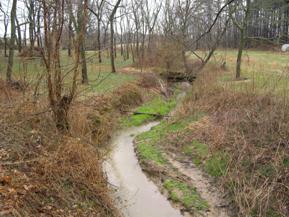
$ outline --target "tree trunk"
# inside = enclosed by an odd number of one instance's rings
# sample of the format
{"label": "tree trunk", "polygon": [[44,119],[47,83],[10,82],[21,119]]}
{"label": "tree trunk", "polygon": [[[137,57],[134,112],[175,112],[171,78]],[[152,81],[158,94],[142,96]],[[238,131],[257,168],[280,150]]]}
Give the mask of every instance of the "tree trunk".
{"label": "tree trunk", "polygon": [[241,78],[241,71],[242,57],[244,46],[245,45],[244,30],[241,30],[240,38],[240,42],[239,46],[237,59],[236,72],[236,78],[237,80]]}
{"label": "tree trunk", "polygon": [[40,20],[41,16],[40,12],[41,14],[41,10],[42,9],[38,8],[37,17],[37,44],[38,48],[41,48],[42,47],[41,32],[41,25]]}
{"label": "tree trunk", "polygon": [[27,37],[26,33],[27,29],[27,24],[25,24],[24,27],[24,37],[23,35],[24,39],[23,37],[23,43],[24,47],[27,47]]}
{"label": "tree trunk", "polygon": [[84,41],[82,42],[81,51],[81,57],[82,73],[82,84],[88,84],[88,79],[87,66],[86,59],[85,48]]}
{"label": "tree trunk", "polygon": [[111,13],[109,18],[111,31],[109,32],[111,32],[110,39],[110,49],[111,63],[112,73],[115,73],[116,71],[115,65],[115,61],[114,44],[114,27],[113,23],[114,21],[115,15],[119,6],[121,2],[121,0],[118,0],[116,4],[113,9],[112,13]]}
{"label": "tree trunk", "polygon": [[100,19],[99,17],[97,22],[98,22],[97,38],[98,48],[98,59],[99,63],[102,63],[102,58],[101,43],[101,34],[100,23],[101,25],[100,20]]}
{"label": "tree trunk", "polygon": [[5,23],[4,41],[4,56],[7,57],[8,57],[7,50],[7,43],[8,45],[7,34],[8,27]]}
{"label": "tree trunk", "polygon": [[9,47],[9,56],[7,69],[6,78],[7,82],[11,82],[12,80],[13,61],[14,59],[14,47],[16,36],[16,28],[15,23],[17,4],[17,0],[13,0],[11,12],[11,37]]}
{"label": "tree trunk", "polygon": [[22,40],[21,31],[21,27],[20,27],[18,19],[16,18],[17,27],[18,39],[18,50],[20,54],[22,50]]}
{"label": "tree trunk", "polygon": [[30,55],[33,56],[34,50],[34,24],[35,26],[34,21],[35,21],[34,16],[34,1],[32,0],[30,0],[29,11],[29,32],[30,48]]}
{"label": "tree trunk", "polygon": [[111,65],[111,69],[112,73],[115,73],[116,72],[115,63],[114,45],[114,29],[113,22],[114,22],[112,18],[110,21],[111,34],[110,35],[110,51]]}
{"label": "tree trunk", "polygon": [[69,127],[68,114],[70,107],[72,99],[71,98],[67,96],[63,96],[59,102],[59,103],[54,106],[53,107],[53,111],[56,124],[56,126],[59,131],[64,133],[69,131]]}
{"label": "tree trunk", "polygon": [[69,33],[68,31],[69,36],[68,47],[68,56],[71,57],[72,55],[71,49],[72,41],[73,34],[72,21],[70,17],[69,20],[69,24],[68,29]]}

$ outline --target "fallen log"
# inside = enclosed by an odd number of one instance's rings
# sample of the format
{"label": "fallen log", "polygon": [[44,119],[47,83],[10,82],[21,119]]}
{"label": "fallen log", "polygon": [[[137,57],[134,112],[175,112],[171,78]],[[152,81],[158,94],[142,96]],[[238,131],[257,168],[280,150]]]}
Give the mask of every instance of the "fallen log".
{"label": "fallen log", "polygon": [[133,115],[148,115],[162,118],[163,117],[171,117],[167,115],[163,115],[158,113],[152,113],[138,112],[133,112]]}
{"label": "fallen log", "polygon": [[193,82],[196,78],[196,76],[194,75],[192,75],[180,72],[167,72],[160,75],[165,78],[167,81],[174,82],[184,82],[188,81],[189,82]]}
{"label": "fallen log", "polygon": [[127,113],[132,113],[134,115],[148,115],[153,116],[159,118],[172,117],[168,115],[164,115],[157,113],[148,113],[144,112],[132,111],[123,111]]}

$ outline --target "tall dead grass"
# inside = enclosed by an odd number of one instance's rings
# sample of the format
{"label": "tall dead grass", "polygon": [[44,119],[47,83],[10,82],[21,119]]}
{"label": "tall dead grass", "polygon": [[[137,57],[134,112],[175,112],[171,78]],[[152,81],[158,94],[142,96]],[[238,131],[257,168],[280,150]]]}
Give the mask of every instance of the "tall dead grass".
{"label": "tall dead grass", "polygon": [[219,179],[220,183],[232,196],[238,216],[256,216],[260,217],[285,216],[289,215],[289,128],[289,116],[288,99],[280,98],[271,94],[270,92],[262,93],[237,91],[223,86],[218,83],[218,76],[211,73],[205,73],[195,82],[191,96],[188,97],[181,110],[181,115],[186,116],[202,111],[208,115],[207,121],[202,124],[196,125],[191,132],[193,137],[209,145],[210,152],[225,151],[228,157],[227,168],[224,176]]}
{"label": "tall dead grass", "polygon": [[[116,119],[124,110],[140,104],[142,100],[142,92],[134,85],[126,85],[109,95],[93,97],[86,101],[75,102],[70,113],[70,133],[66,135],[58,134],[51,112],[48,108],[45,100],[37,102],[21,99],[21,94],[15,96],[11,94],[12,102],[7,96],[0,97],[0,110],[1,114],[0,121],[0,216],[84,216],[98,216],[102,217],[109,216],[120,216],[109,196],[109,187],[102,171],[102,158],[97,149],[97,145],[104,144],[108,141],[113,131]],[[11,90],[7,90],[10,94]]]}
{"label": "tall dead grass", "polygon": [[100,146],[106,144],[109,140],[116,126],[116,119],[122,114],[126,112],[130,109],[141,104],[143,101],[143,94],[140,88],[139,88],[134,84],[126,84],[114,91],[110,94],[102,95],[93,97],[83,102],[78,102],[73,106],[70,118],[71,128],[71,134],[77,137],[83,138],[83,139],[96,146]]}

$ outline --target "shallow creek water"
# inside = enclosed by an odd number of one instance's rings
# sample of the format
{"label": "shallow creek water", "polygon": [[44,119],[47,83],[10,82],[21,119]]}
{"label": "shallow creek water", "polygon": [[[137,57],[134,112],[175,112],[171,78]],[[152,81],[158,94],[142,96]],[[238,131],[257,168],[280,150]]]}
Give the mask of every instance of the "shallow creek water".
{"label": "shallow creek water", "polygon": [[137,135],[148,131],[153,127],[159,124],[157,121],[140,127],[136,127],[124,130],[115,135],[112,141],[113,149],[109,159],[104,164],[104,169],[107,175],[109,183],[116,188],[115,197],[120,199],[121,203],[119,203],[121,207],[118,207],[122,210],[124,217],[182,217],[180,211],[172,207],[170,203],[165,196],[160,193],[157,186],[153,182],[149,180],[143,172],[139,164],[136,154],[135,154],[133,141]]}

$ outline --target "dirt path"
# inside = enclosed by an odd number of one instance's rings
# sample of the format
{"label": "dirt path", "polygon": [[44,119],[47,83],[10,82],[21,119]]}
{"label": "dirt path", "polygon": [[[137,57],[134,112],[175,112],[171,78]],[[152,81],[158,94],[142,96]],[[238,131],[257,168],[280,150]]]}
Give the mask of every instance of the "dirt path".
{"label": "dirt path", "polygon": [[187,177],[189,177],[193,185],[197,190],[201,197],[207,201],[210,207],[209,211],[205,214],[205,216],[210,217],[228,217],[229,215],[227,211],[227,204],[223,197],[221,192],[219,192],[216,188],[212,186],[208,179],[204,176],[203,172],[198,169],[197,167],[193,166],[189,166],[185,164],[175,160],[171,157],[166,156],[167,159],[171,164],[174,167],[181,173]]}

